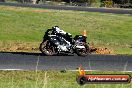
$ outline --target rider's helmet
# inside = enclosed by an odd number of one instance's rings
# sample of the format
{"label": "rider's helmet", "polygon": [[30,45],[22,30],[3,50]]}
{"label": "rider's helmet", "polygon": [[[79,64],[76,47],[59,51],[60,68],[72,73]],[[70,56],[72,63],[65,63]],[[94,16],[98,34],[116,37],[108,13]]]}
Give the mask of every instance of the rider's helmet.
{"label": "rider's helmet", "polygon": [[55,26],[51,28],[55,31],[54,32],[58,33],[66,35],[65,34],[67,33],[65,31],[60,29],[58,26]]}
{"label": "rider's helmet", "polygon": [[56,30],[60,28],[58,26],[54,26],[53,28],[52,26],[53,31],[55,34],[58,33],[58,30]]}
{"label": "rider's helmet", "polygon": [[52,27],[52,29],[56,29],[60,27],[59,26],[56,26]]}

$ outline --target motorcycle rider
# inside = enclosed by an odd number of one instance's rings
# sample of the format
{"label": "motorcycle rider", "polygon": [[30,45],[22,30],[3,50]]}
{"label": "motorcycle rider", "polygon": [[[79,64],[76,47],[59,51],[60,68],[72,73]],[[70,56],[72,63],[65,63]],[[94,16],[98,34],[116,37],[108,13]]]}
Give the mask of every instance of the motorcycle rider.
{"label": "motorcycle rider", "polygon": [[53,30],[55,34],[56,34],[63,37],[72,44],[73,42],[72,35],[69,33],[65,32],[65,31],[60,29],[58,26],[56,26],[52,27]]}
{"label": "motorcycle rider", "polygon": [[81,35],[76,35],[73,39],[71,34],[66,32],[62,30],[57,26],[52,27],[51,29],[49,29],[46,31],[44,36],[43,39],[42,43],[40,45],[40,51],[45,54],[47,55],[51,55],[58,54],[63,52],[64,53],[75,53],[80,56],[85,56],[87,54],[88,48],[86,47],[88,47],[86,43],[87,43],[86,40],[86,38],[82,38],[85,36]]}

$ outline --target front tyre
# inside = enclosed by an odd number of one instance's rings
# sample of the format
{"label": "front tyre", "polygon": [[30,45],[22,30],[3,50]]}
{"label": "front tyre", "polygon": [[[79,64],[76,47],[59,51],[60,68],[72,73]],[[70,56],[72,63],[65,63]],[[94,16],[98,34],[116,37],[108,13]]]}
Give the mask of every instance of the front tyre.
{"label": "front tyre", "polygon": [[86,43],[84,46],[86,48],[78,49],[80,48],[75,49],[76,54],[79,56],[84,56],[88,55],[89,51],[89,47]]}
{"label": "front tyre", "polygon": [[47,40],[41,43],[39,48],[42,53],[48,56],[51,56],[57,54],[55,52],[55,48],[51,42]]}

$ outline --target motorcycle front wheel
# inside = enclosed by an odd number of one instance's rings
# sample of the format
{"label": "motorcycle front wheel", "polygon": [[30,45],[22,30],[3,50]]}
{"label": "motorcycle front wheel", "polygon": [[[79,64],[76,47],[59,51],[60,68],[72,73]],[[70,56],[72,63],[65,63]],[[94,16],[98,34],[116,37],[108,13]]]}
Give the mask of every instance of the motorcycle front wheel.
{"label": "motorcycle front wheel", "polygon": [[48,56],[51,56],[56,54],[55,49],[55,48],[51,42],[47,40],[41,43],[39,48],[42,53]]}
{"label": "motorcycle front wheel", "polygon": [[85,44],[84,46],[86,47],[82,49],[77,49],[79,48],[75,49],[76,54],[79,56],[87,56],[89,53],[89,46]]}

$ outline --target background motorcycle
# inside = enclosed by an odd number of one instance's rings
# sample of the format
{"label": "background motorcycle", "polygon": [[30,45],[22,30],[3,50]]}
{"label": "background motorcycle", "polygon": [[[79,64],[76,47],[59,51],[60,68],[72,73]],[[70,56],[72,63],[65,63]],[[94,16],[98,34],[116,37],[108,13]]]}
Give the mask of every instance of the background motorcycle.
{"label": "background motorcycle", "polygon": [[72,36],[68,36],[68,35],[63,36],[59,34],[56,34],[54,30],[50,29],[48,29],[45,33],[44,37],[43,38],[43,42],[41,43],[39,48],[42,53],[49,56],[58,54],[63,53],[73,53],[71,54],[75,53],[79,56],[86,56],[89,52],[89,47],[86,41],[86,38],[88,38],[82,35],[76,35],[73,39]]}

